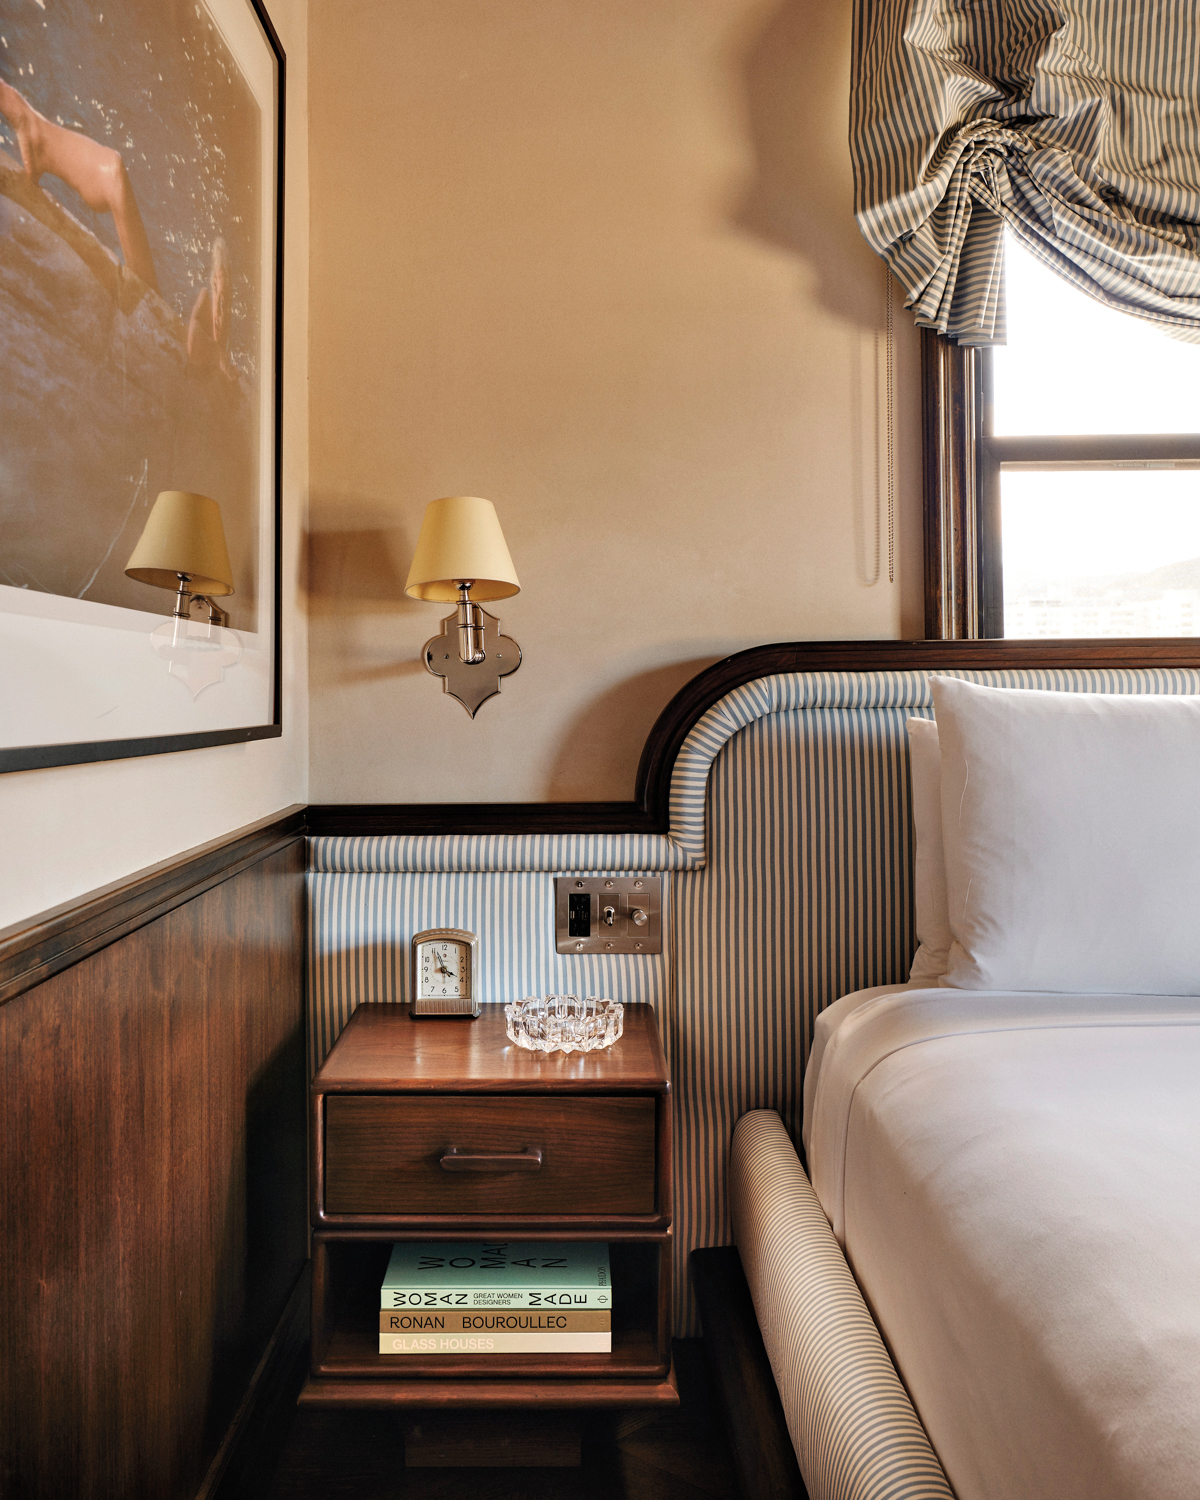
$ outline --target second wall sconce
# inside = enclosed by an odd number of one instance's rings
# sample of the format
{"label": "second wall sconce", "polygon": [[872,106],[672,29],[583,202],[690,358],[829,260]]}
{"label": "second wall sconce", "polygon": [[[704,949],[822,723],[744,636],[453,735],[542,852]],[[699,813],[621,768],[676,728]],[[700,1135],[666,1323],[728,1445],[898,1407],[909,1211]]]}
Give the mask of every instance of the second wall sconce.
{"label": "second wall sconce", "polygon": [[443,690],[459,700],[472,718],[484,701],[500,692],[500,679],[518,669],[522,654],[516,642],[499,632],[499,621],[480,607],[480,602],[512,597],[521,589],[494,506],[490,501],[477,497],[455,496],[431,501],[427,506],[405,590],[410,597],[433,602],[457,602],[457,611],[442,620],[440,634],[426,642],[421,655],[427,670],[443,679]]}

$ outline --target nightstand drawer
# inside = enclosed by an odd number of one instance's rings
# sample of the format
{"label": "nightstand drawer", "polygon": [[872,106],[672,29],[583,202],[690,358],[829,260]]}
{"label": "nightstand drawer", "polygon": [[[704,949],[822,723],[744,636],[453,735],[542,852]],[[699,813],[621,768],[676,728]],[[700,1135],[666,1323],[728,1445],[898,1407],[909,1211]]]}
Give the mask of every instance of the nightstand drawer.
{"label": "nightstand drawer", "polygon": [[655,1097],[404,1096],[329,1094],[325,1099],[324,1209],[328,1215],[575,1214],[595,1217],[654,1214],[656,1205],[655,1162]]}

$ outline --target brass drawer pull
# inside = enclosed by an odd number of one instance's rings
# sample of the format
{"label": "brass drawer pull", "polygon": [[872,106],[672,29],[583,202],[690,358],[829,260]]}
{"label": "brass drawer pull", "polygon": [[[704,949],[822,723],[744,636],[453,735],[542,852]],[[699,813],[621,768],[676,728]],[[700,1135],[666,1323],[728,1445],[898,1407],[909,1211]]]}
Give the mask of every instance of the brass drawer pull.
{"label": "brass drawer pull", "polygon": [[540,1148],[528,1148],[520,1153],[481,1153],[461,1151],[452,1147],[444,1151],[440,1159],[442,1169],[449,1172],[484,1172],[497,1173],[538,1171],[542,1164],[542,1152]]}

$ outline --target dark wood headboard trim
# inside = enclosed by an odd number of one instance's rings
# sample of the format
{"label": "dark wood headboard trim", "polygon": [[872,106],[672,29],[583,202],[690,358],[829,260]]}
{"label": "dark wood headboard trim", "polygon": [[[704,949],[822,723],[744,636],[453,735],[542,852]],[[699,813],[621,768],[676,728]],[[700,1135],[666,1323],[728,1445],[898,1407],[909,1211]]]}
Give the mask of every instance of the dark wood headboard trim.
{"label": "dark wood headboard trim", "polygon": [[299,804],[61,905],[29,921],[0,930],[0,1005],[102,948],[305,836],[305,808]]}
{"label": "dark wood headboard trim", "polygon": [[1160,667],[1200,668],[1200,638],[1067,641],[970,640],[803,642],[762,646],[738,653],[701,672],[674,697],[660,715],[648,737],[639,763],[634,802],[503,804],[321,804],[308,808],[308,830],[311,835],[357,836],[564,833],[660,833],[668,831],[670,786],[675,760],[689,732],[706,711],[733,689],[760,677],[787,673],[1057,667],[1069,668]]}
{"label": "dark wood headboard trim", "polygon": [[299,804],[0,932],[0,1005],[307,834],[340,836],[565,833],[662,833],[669,827],[670,780],[678,753],[692,727],[711,706],[737,687],[761,677],[784,673],[1042,667],[1200,667],[1200,638],[1064,642],[991,640],[798,642],[764,646],[741,652],[713,665],[686,684],[661,713],[646,742],[638,770],[634,802],[443,804]]}
{"label": "dark wood headboard trim", "polygon": [[659,831],[647,812],[634,802],[556,802],[548,803],[340,804],[311,805],[308,810],[309,835],[364,836],[408,835],[412,836],[592,833],[651,833]]}

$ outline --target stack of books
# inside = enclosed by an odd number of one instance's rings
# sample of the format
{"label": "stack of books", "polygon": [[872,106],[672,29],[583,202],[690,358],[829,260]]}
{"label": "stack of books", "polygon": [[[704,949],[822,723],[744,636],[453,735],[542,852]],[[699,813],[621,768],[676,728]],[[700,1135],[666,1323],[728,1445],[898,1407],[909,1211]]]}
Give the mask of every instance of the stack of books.
{"label": "stack of books", "polygon": [[395,1244],[381,1289],[379,1353],[391,1355],[611,1353],[612,1288],[607,1244],[598,1243],[406,1243]]}

